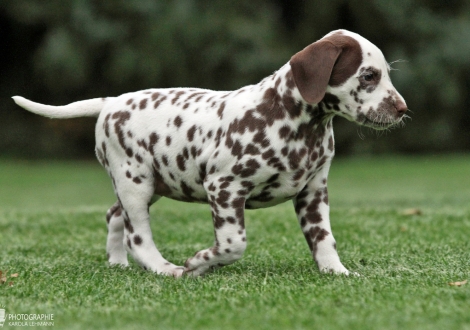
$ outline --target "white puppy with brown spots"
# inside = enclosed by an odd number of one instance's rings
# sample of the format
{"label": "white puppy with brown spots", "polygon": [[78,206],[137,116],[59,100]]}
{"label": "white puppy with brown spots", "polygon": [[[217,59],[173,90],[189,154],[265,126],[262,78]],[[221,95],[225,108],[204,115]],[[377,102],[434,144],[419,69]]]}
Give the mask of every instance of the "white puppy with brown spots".
{"label": "white puppy with brown spots", "polygon": [[[313,257],[322,272],[350,274],[340,261],[330,226],[327,184],[327,177],[334,151],[332,120],[337,114],[359,124],[381,129],[399,124],[405,116],[407,105],[390,81],[388,64],[380,50],[361,36],[344,30],[332,32],[293,56],[282,68],[259,83],[233,91],[217,91],[189,88],[152,89],[111,97],[81,101],[64,106],[51,106],[35,103],[20,97],[13,97],[16,103],[29,111],[53,118],[69,118],[83,116],[97,116],[96,133],[96,155],[112,179],[118,202],[107,212],[108,231],[107,248],[109,263],[128,265],[127,252],[144,268],[160,274],[174,275],[201,275],[214,268],[233,263],[242,256],[247,245],[243,210],[267,207],[292,199],[299,222]],[[198,252],[180,268],[164,259],[155,245],[149,223],[149,206],[163,196],[181,201],[210,203],[215,231],[215,246]]]}

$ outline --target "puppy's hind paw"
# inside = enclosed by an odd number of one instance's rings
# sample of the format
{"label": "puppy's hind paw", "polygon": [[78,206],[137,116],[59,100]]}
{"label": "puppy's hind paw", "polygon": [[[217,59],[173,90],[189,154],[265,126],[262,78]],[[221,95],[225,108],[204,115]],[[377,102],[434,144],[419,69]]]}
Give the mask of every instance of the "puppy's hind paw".
{"label": "puppy's hind paw", "polygon": [[173,278],[178,278],[182,277],[185,269],[181,266],[177,266],[173,264],[170,263],[166,263],[162,268],[157,271],[157,274],[161,275],[170,276],[175,277]]}
{"label": "puppy's hind paw", "polygon": [[341,264],[337,267],[327,266],[320,268],[320,272],[325,273],[333,274],[336,275],[355,276],[359,276],[361,275],[355,272],[351,272],[347,269]]}

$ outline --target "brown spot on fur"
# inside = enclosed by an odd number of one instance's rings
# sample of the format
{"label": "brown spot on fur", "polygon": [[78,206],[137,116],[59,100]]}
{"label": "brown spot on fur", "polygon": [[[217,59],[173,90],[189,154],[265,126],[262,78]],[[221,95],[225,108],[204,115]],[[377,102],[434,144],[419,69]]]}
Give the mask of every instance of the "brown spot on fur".
{"label": "brown spot on fur", "polygon": [[286,115],[284,107],[281,104],[281,97],[277,91],[273,88],[270,88],[265,91],[263,98],[263,102],[256,107],[256,109],[264,118],[264,120],[268,126],[272,126],[275,121],[284,119]]}
{"label": "brown spot on fur", "polygon": [[165,96],[164,96],[158,100],[154,103],[154,109],[157,109],[163,101],[165,101],[167,97]]}
{"label": "brown spot on fur", "polygon": [[176,96],[172,99],[171,104],[174,105],[176,103],[180,96],[184,94],[186,92],[184,91],[179,91],[174,95]]}
{"label": "brown spot on fur", "polygon": [[220,106],[217,112],[219,118],[222,119],[223,117],[223,113],[225,106],[225,102],[222,102],[220,105]]}
{"label": "brown spot on fur", "polygon": [[142,99],[139,104],[139,108],[142,110],[146,108],[147,104],[147,99]]}
{"label": "brown spot on fur", "polygon": [[289,161],[289,165],[291,169],[296,169],[299,167],[300,163],[300,162],[307,153],[307,149],[305,148],[303,148],[298,151],[297,150],[293,150],[289,153],[288,157]]}
{"label": "brown spot on fur", "polygon": [[248,177],[254,175],[259,167],[260,169],[260,165],[255,159],[251,159],[246,162],[245,167],[241,172],[241,177]]}
{"label": "brown spot on fur", "polygon": [[129,154],[128,150],[130,150],[125,144],[125,136],[124,132],[123,127],[128,120],[129,120],[131,116],[130,112],[126,111],[117,111],[112,115],[112,119],[116,120],[114,124],[115,131],[118,138],[119,143],[124,150]]}
{"label": "brown spot on fur", "polygon": [[334,151],[334,141],[332,136],[330,136],[328,142],[328,148],[331,152]]}
{"label": "brown spot on fur", "polygon": [[227,202],[231,195],[231,193],[225,190],[221,190],[219,193],[217,198],[216,199],[216,203],[222,207],[223,208],[228,208],[229,204],[228,206]]}
{"label": "brown spot on fur", "polygon": [[214,227],[217,229],[222,227],[224,225],[225,221],[225,219],[217,215],[214,215],[213,218]]}
{"label": "brown spot on fur", "polygon": [[192,157],[195,158],[197,157],[198,153],[196,146],[192,146],[190,152]]}
{"label": "brown spot on fur", "polygon": [[260,152],[259,148],[254,145],[250,143],[245,148],[244,154],[256,155],[260,154]]}
{"label": "brown spot on fur", "polygon": [[149,150],[148,147],[148,146],[145,140],[141,139],[143,140],[138,140],[137,142],[138,146],[143,148],[147,151]]}
{"label": "brown spot on fur", "polygon": [[196,132],[196,125],[193,125],[187,132],[187,136],[189,141],[192,142],[194,138],[195,130]]}
{"label": "brown spot on fur", "polygon": [[220,186],[220,189],[224,189],[230,186],[230,182],[226,181],[227,182],[223,182]]}
{"label": "brown spot on fur", "polygon": [[112,115],[108,113],[105,118],[104,123],[105,136],[106,135],[107,137],[111,136],[109,134],[109,120],[111,116]]}
{"label": "brown spot on fur", "polygon": [[330,93],[325,93],[325,95],[321,102],[328,110],[334,109],[334,110],[338,111],[340,110],[339,106],[338,106],[340,102],[339,98],[335,95]]}
{"label": "brown spot on fur", "polygon": [[190,199],[192,198],[192,193],[195,191],[183,181],[181,183],[181,188],[184,195]]}
{"label": "brown spot on fur", "polygon": [[238,156],[239,160],[241,158],[242,154],[242,148],[243,148],[240,142],[237,139],[233,145],[231,152],[233,156]]}
{"label": "brown spot on fur", "polygon": [[158,92],[153,92],[151,97],[152,101],[155,101],[160,95],[160,93]]}
{"label": "brown spot on fur", "polygon": [[128,220],[130,219],[125,218],[124,221],[124,226],[128,232],[132,234],[133,232],[134,234],[134,229],[130,221]]}
{"label": "brown spot on fur", "polygon": [[301,179],[305,172],[305,170],[301,169],[299,170],[294,174],[293,179],[295,181],[297,181]]}
{"label": "brown spot on fur", "polygon": [[286,139],[289,135],[290,137],[291,131],[290,127],[286,126],[282,126],[279,130],[279,135],[281,139]]}
{"label": "brown spot on fur", "polygon": [[149,151],[153,156],[154,154],[154,150],[155,146],[158,142],[159,138],[158,134],[157,134],[154,132],[150,134],[149,139]]}
{"label": "brown spot on fur", "polygon": [[117,201],[108,211],[106,215],[106,221],[109,225],[109,223],[112,217],[118,217],[120,216],[122,211],[121,210],[120,205]]}
{"label": "brown spot on fur", "polygon": [[178,167],[181,171],[185,171],[186,169],[185,163],[185,159],[183,155],[179,154],[176,158],[177,165]]}
{"label": "brown spot on fur", "polygon": [[300,116],[301,114],[302,107],[302,103],[296,101],[292,96],[285,94],[284,94],[282,98],[282,103],[288,114],[289,114],[290,118],[294,119]]}
{"label": "brown spot on fur", "polygon": [[266,148],[270,146],[270,141],[266,136],[266,135],[262,129],[255,134],[253,138],[253,142],[260,145],[262,148]]}
{"label": "brown spot on fur", "polygon": [[273,157],[274,157],[275,153],[276,152],[272,149],[270,149],[266,151],[262,154],[262,158],[265,160],[269,159]]}
{"label": "brown spot on fur", "polygon": [[174,120],[174,125],[179,128],[182,124],[183,121],[182,120],[180,116],[177,116]]}
{"label": "brown spot on fur", "polygon": [[313,227],[308,231],[303,233],[306,239],[310,249],[314,255],[315,258],[315,256],[317,248],[316,247],[318,243],[319,242],[325,239],[328,234],[329,236],[329,232],[322,228],[318,227]]}
{"label": "brown spot on fur", "polygon": [[142,243],[142,239],[139,235],[135,235],[133,239],[134,244],[137,245],[141,245]]}
{"label": "brown spot on fur", "polygon": [[162,196],[168,195],[171,191],[171,188],[164,182],[163,178],[155,166],[153,168],[154,189],[154,194]]}

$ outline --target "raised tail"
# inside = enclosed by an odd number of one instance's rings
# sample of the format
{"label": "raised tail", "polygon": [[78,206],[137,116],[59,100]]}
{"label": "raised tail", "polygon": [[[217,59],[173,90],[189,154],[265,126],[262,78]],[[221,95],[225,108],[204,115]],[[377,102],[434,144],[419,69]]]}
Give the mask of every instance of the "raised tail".
{"label": "raised tail", "polygon": [[13,98],[16,104],[29,111],[40,115],[52,118],[65,118],[88,117],[97,117],[105,105],[107,101],[114,98],[98,98],[80,101],[63,106],[53,106],[36,103],[19,96],[14,96]]}

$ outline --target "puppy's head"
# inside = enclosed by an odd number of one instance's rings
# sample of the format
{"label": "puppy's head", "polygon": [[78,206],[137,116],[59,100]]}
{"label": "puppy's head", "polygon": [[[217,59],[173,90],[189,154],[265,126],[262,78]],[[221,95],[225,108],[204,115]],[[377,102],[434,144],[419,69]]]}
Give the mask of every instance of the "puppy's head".
{"label": "puppy's head", "polygon": [[378,129],[383,129],[399,123],[404,117],[407,107],[403,98],[393,86],[389,76],[390,68],[382,53],[376,46],[357,34],[344,30],[338,30],[330,33],[318,41],[308,46],[291,58],[290,63],[295,83],[302,98],[309,104],[323,104],[325,110],[338,114],[352,121]]}

